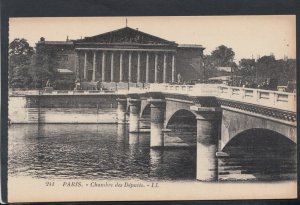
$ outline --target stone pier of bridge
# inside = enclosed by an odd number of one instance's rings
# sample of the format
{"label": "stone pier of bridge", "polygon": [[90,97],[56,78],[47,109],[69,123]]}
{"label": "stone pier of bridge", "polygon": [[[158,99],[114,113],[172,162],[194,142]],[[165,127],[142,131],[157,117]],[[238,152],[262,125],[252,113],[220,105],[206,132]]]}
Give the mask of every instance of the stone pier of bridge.
{"label": "stone pier of bridge", "polygon": [[140,99],[130,98],[128,99],[129,107],[129,132],[131,133],[135,132],[139,132],[139,121],[140,107],[141,101]]}
{"label": "stone pier of bridge", "polygon": [[197,114],[196,118],[197,122],[197,169],[196,174],[197,180],[204,181],[218,181],[218,160],[216,156],[218,149],[218,144],[220,135],[221,121],[221,109],[218,107],[200,107],[196,105],[195,106],[191,106],[191,110],[195,111]]}
{"label": "stone pier of bridge", "polygon": [[148,99],[148,101],[150,104],[151,113],[150,120],[151,124],[150,129],[150,147],[152,148],[159,147],[163,147],[164,145],[164,135],[163,131],[164,127],[164,119],[166,106],[165,105],[165,100],[163,99],[153,99],[152,98]]}
{"label": "stone pier of bridge", "polygon": [[122,124],[126,123],[126,115],[127,103],[127,99],[125,98],[118,98],[117,101],[117,122],[118,124]]}
{"label": "stone pier of bridge", "polygon": [[[216,154],[218,152],[220,133],[219,131],[221,126],[221,109],[218,107],[203,107],[196,103],[189,107],[190,111],[196,113],[197,127],[197,180],[204,181],[214,181],[218,180],[218,168]],[[156,93],[145,99],[150,106],[150,145],[151,149],[163,149],[164,145],[165,116],[166,114],[166,99]],[[136,96],[132,97],[128,96],[128,99],[118,99],[118,111],[117,109],[118,123],[126,123],[126,112],[130,113],[128,121],[129,125],[129,133],[139,133],[139,124],[141,108],[141,99]],[[126,106],[129,109],[126,111]]]}

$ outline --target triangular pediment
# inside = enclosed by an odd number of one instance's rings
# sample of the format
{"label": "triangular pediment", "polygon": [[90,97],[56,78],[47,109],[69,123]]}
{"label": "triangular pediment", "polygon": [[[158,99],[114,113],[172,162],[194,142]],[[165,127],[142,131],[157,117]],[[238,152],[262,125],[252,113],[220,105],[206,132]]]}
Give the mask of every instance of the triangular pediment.
{"label": "triangular pediment", "polygon": [[86,37],[83,39],[75,41],[78,43],[107,43],[112,44],[116,43],[131,44],[156,44],[171,45],[173,46],[178,45],[174,42],[170,41],[148,34],[128,27],[125,27],[120,29],[109,32],[94,36],[88,37]]}

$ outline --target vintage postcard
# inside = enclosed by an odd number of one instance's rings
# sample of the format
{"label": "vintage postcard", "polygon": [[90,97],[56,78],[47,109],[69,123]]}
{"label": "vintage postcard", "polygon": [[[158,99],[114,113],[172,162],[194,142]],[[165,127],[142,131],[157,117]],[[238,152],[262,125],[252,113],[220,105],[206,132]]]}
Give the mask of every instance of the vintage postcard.
{"label": "vintage postcard", "polygon": [[292,15],[267,15],[263,16],[194,16],[92,17],[51,17],[9,18],[9,71],[8,81],[9,93],[8,164],[8,202],[94,201],[197,200],[239,199],[289,199],[297,197],[296,62],[296,17]]}

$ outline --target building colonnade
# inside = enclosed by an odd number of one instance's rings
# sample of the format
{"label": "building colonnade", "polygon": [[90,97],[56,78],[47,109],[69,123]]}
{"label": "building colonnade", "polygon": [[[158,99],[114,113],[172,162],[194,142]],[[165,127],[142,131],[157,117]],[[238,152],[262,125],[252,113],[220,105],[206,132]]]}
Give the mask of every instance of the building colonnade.
{"label": "building colonnade", "polygon": [[[151,51],[132,51],[92,50],[81,50],[76,52],[75,67],[76,72],[83,81],[90,81],[94,82],[98,81],[105,82],[119,82],[142,83],[164,83],[175,82],[175,71],[176,56],[174,51],[166,51],[160,50],[159,52]],[[83,61],[83,67],[79,62],[81,58]],[[90,60],[91,56],[93,60]]]}

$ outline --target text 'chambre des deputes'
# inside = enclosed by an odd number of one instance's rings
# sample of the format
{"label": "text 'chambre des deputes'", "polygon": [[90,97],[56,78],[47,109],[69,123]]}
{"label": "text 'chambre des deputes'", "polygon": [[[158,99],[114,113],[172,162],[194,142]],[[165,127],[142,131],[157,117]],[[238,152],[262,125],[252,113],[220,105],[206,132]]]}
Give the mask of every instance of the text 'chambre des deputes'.
{"label": "text 'chambre des deputes'", "polygon": [[[62,185],[64,187],[83,187],[102,188],[143,188],[148,187],[155,188],[159,187],[159,184],[156,182],[97,182],[93,181],[91,182],[63,182]],[[54,183],[53,184],[54,186]]]}

